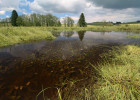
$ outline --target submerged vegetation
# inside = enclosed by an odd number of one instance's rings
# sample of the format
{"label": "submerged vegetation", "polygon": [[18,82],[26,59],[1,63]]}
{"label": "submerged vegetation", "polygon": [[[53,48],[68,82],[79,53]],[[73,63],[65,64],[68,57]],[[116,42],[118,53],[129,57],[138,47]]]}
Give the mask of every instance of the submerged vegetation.
{"label": "submerged vegetation", "polygon": [[[72,80],[66,83],[61,83],[64,84],[63,87],[55,87],[58,93],[58,98],[62,98],[59,100],[139,100],[140,96],[140,62],[140,48],[139,46],[129,45],[127,46],[118,47],[113,47],[112,50],[109,51],[100,55],[103,60],[102,63],[101,63],[97,65],[96,66],[91,64],[90,69],[95,70],[96,70],[96,74],[95,75],[95,71],[89,74],[90,78],[86,79],[76,80]],[[36,100],[38,100],[38,96],[45,92],[47,89],[51,88],[50,86],[49,88],[41,89],[43,90],[39,92],[36,97]]]}
{"label": "submerged vegetation", "polygon": [[[29,62],[29,63],[25,62],[25,66],[27,67],[29,71],[33,71],[33,66],[32,67],[28,67],[28,66],[34,65],[37,71],[40,69],[40,74],[42,78],[47,77],[41,72],[44,71],[46,74],[48,71],[52,71],[51,72],[50,76],[54,75],[55,77],[56,73],[59,80],[60,78],[59,76],[63,76],[64,75],[65,78],[61,77],[63,78],[60,81],[59,87],[54,87],[58,92],[59,99],[64,100],[79,100],[83,99],[88,100],[94,100],[92,99],[99,100],[114,100],[118,99],[127,100],[138,100],[139,97],[140,99],[140,84],[140,62],[140,48],[139,46],[127,45],[129,46],[114,47],[109,51],[108,52],[99,54],[101,58],[99,64],[95,65],[81,67],[81,66],[78,68],[74,67],[69,67],[70,62],[64,63],[63,60],[59,64],[63,64],[64,68],[60,70],[58,67],[53,68],[53,66],[59,65],[53,62],[50,62],[51,67],[46,67],[43,63],[44,63],[48,66],[48,63],[45,62],[49,60],[49,59],[37,58],[37,60]],[[53,39],[58,36],[52,32],[57,31],[68,31],[77,30],[80,39],[82,42],[85,32],[86,31],[80,31],[81,30],[88,30],[99,31],[98,27],[99,28],[101,28],[100,32],[103,28],[108,28],[110,27],[100,27],[94,26],[82,27],[78,27],[73,27],[21,27],[1,27],[0,32],[1,37],[0,40],[0,46],[4,46],[12,44],[32,41],[36,40],[49,39]],[[69,73],[71,77],[72,76],[74,77],[75,72],[73,70],[74,68],[77,72],[78,69],[80,74],[84,76],[84,74],[86,78],[88,73],[89,77],[84,79],[84,78],[77,80],[70,80],[68,76],[64,73]],[[49,88],[44,85],[44,89],[42,85],[42,91],[38,93],[36,98],[40,97],[41,94],[45,95],[45,91]],[[91,63],[89,62],[93,59],[82,61],[79,60],[81,56],[78,56],[71,65],[75,65],[76,60],[78,60],[77,63],[84,62],[85,64],[85,61]],[[123,25],[119,26],[114,26],[113,25],[114,29],[117,27],[131,27],[133,32],[134,27]],[[81,68],[90,70],[91,72],[92,73],[83,72]],[[41,64],[42,64],[44,68],[48,68],[49,69],[43,70],[42,70]],[[64,34],[68,37],[74,33],[69,33],[71,34]],[[89,54],[84,58],[87,58],[91,56],[94,56]],[[42,79],[41,83],[45,80],[48,81],[48,79]],[[59,74],[59,75],[57,73],[57,68],[59,69]],[[26,72],[26,77],[30,77],[29,76]],[[21,69],[17,71],[23,71],[22,67]],[[21,75],[21,76],[25,77],[25,74]],[[83,52],[82,48],[80,52]],[[68,70],[65,72],[64,69]],[[38,75],[37,79],[40,78]],[[57,58],[56,54],[54,56]],[[136,27],[134,28],[138,28],[140,27]],[[111,27],[110,30],[113,29]],[[69,68],[73,69],[69,70]],[[96,73],[95,71],[91,70],[96,70]],[[62,58],[65,59],[65,57]],[[65,66],[67,65],[68,67]],[[49,89],[51,88],[50,86]],[[63,71],[63,75],[62,74]]]}

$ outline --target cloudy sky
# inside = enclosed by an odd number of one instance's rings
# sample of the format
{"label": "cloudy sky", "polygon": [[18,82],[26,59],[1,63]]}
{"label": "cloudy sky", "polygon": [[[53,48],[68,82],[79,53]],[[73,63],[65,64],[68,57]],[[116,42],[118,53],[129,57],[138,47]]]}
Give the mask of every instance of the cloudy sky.
{"label": "cloudy sky", "polygon": [[105,21],[103,20],[117,22],[115,21],[127,22],[140,20],[140,0],[0,0],[0,18],[4,18],[9,17],[11,16],[11,12],[13,9],[17,10],[17,11],[19,15],[24,14],[38,13],[43,14],[51,13],[52,14],[59,17],[60,18],[64,18],[62,17],[68,16],[72,17],[75,21],[77,21],[79,17],[81,12],[85,12],[84,13],[86,17],[86,21],[88,22]]}

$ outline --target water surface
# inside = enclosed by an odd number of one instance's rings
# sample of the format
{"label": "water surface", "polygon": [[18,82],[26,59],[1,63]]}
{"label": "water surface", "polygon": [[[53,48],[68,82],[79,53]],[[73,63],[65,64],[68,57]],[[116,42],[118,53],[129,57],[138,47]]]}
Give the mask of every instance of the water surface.
{"label": "water surface", "polygon": [[[55,37],[57,37],[55,40],[49,41],[44,40],[39,42],[35,42],[22,44],[18,44],[11,46],[0,48],[0,99],[3,100],[35,100],[35,98],[38,92],[42,90],[42,86],[43,88],[52,87],[60,87],[62,86],[62,82],[67,82],[71,80],[88,79],[91,69],[89,63],[91,63],[95,65],[101,61],[100,55],[105,52],[106,52],[111,49],[111,47],[115,46],[128,45],[140,45],[140,39],[135,39],[127,38],[127,35],[131,35],[133,33],[117,32],[101,32],[81,31],[77,32],[73,31],[69,32],[55,32],[53,33]],[[56,89],[52,88],[53,89],[48,89],[45,93],[47,98],[53,98],[54,95],[55,97]],[[42,100],[42,97],[40,95],[39,100]]]}

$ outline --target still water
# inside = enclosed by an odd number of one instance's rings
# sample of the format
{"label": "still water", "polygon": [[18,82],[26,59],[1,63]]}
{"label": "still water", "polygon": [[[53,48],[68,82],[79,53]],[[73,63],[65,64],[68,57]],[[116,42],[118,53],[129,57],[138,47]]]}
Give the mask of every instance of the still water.
{"label": "still water", "polygon": [[[110,48],[114,46],[131,45],[129,44],[136,45],[140,45],[140,39],[135,39],[127,38],[128,35],[132,35],[132,33],[112,32],[100,32],[84,31],[74,32],[76,31],[72,31],[70,32],[54,32],[54,36],[57,37],[55,40],[46,41],[46,40],[41,41],[22,44],[18,44],[11,46],[0,48],[0,100],[35,100],[36,96],[42,89],[42,88],[53,87],[62,87],[62,83],[65,82],[72,80],[86,79],[88,78],[91,71],[89,63],[91,63],[95,65],[101,61],[100,55],[105,52],[112,49]],[[53,99],[53,95],[54,97],[56,93],[57,92],[55,88],[51,88],[45,91],[45,97]],[[40,96],[37,100],[41,100],[44,99]]]}

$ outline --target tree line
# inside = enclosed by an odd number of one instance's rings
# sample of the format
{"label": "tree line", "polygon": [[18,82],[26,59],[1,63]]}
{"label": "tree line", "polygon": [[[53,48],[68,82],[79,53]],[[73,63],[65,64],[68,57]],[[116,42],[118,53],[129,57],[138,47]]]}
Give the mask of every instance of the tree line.
{"label": "tree line", "polygon": [[[50,14],[43,15],[34,13],[32,14],[26,15],[22,15],[18,16],[18,14],[15,9],[14,11],[13,9],[11,17],[9,18],[4,19],[0,22],[5,26],[7,25],[8,27],[8,23],[11,23],[12,26],[45,26],[49,27],[53,26],[60,27],[62,26],[62,23],[63,23],[65,27],[73,27],[75,22],[74,21],[71,17],[67,17],[63,18],[63,20],[61,24],[61,22],[59,18]],[[84,14],[82,13],[77,24],[78,24],[78,26],[82,27],[86,27],[87,23],[86,25]]]}
{"label": "tree line", "polygon": [[34,13],[29,15],[24,15],[18,16],[17,12],[14,10],[13,10],[11,18],[11,22],[12,26],[61,26],[61,23],[58,17],[54,16],[50,14],[43,15]]}

